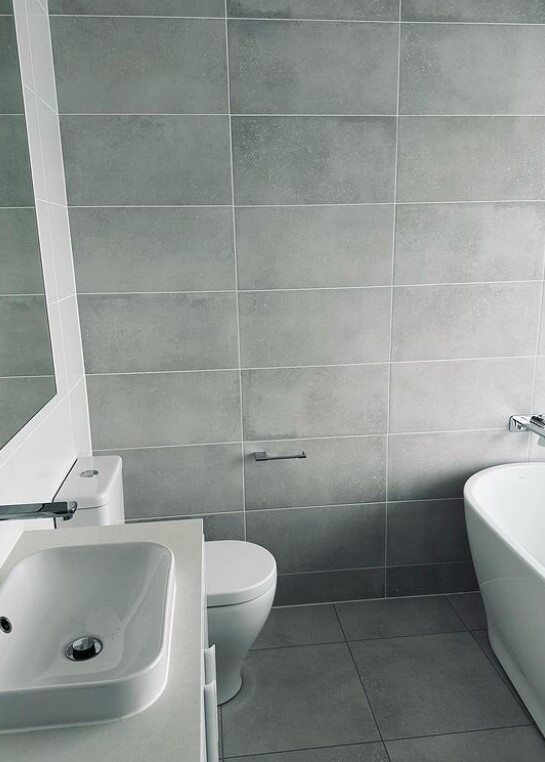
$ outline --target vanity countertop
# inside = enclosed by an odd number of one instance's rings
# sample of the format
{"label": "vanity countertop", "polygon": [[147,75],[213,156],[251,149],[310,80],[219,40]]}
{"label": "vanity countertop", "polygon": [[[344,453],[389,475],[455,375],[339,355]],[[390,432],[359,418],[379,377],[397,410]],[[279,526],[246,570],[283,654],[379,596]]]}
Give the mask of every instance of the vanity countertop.
{"label": "vanity countertop", "polygon": [[201,656],[203,619],[201,615],[203,547],[202,520],[139,523],[104,527],[94,527],[24,532],[0,570],[0,582],[14,565],[24,557],[44,548],[114,542],[157,542],[170,548],[174,554],[177,586],[173,625],[171,660],[168,683],[162,695],[152,706],[135,716],[111,723],[4,734],[0,734],[0,759],[4,762],[75,762],[198,762],[201,758]]}

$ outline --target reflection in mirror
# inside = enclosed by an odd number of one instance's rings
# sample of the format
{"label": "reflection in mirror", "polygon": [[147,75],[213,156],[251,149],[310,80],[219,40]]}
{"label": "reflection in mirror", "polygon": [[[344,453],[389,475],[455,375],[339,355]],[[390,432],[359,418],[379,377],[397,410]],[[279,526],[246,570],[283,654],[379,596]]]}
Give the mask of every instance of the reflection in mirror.
{"label": "reflection in mirror", "polygon": [[56,393],[38,235],[35,204],[30,167],[30,160],[13,14],[11,3],[4,2],[7,12],[0,16],[0,448],[6,444]]}

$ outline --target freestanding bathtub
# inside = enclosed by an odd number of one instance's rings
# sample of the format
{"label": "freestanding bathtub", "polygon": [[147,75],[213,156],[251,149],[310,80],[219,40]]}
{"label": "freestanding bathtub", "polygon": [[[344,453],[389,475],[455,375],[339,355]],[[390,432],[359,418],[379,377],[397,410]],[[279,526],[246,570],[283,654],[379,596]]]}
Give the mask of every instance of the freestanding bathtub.
{"label": "freestanding bathtub", "polygon": [[488,620],[490,642],[495,653],[533,717],[541,731],[545,733],[545,463],[521,463],[496,466],[477,473],[467,481],[464,491],[466,521],[472,554]]}

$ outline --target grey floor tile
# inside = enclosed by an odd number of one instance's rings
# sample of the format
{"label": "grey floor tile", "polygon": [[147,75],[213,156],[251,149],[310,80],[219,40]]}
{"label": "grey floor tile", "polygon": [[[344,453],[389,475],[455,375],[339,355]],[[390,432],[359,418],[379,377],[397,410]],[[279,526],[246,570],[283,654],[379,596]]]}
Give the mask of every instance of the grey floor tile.
{"label": "grey floor tile", "polygon": [[527,724],[527,719],[507,687],[468,632],[381,639],[349,644],[384,739],[390,739]]}
{"label": "grey floor tile", "polygon": [[227,116],[189,116],[185,115],[165,116],[66,116],[60,117],[68,199],[71,205],[84,206],[208,204],[228,204],[231,200],[229,153],[229,125]]}
{"label": "grey floor tile", "polygon": [[233,243],[232,209],[220,207],[204,208],[73,208],[69,210],[78,292],[109,292],[198,291],[232,289],[235,283],[235,269]]}
{"label": "grey floor tile", "polygon": [[275,602],[276,606],[291,605],[360,599],[383,598],[385,586],[385,576],[384,567],[335,571],[279,574]]}
{"label": "grey floor tile", "polygon": [[[389,204],[305,207],[236,207],[237,259],[239,273],[239,285],[241,289],[291,288],[305,288],[389,285],[391,276],[393,205]],[[518,239],[522,232],[518,226]]]}
{"label": "grey floor tile", "polygon": [[531,199],[543,198],[545,191],[545,157],[541,150],[545,134],[545,119],[541,117],[512,116],[492,117],[480,116],[462,117],[450,116],[418,117],[406,116],[399,119],[399,152],[397,192],[399,201],[479,201]]}
{"label": "grey floor tile", "polygon": [[402,9],[402,20],[411,21],[466,22],[530,23],[545,23],[545,8],[540,0],[517,0],[517,2],[498,3],[497,0],[457,0],[456,4],[450,0],[403,0]]}
{"label": "grey floor tile", "polygon": [[402,27],[400,112],[407,114],[542,114],[545,110],[545,93],[542,84],[545,74],[545,58],[542,53],[545,43],[545,29],[539,25],[505,25],[409,24]]}
{"label": "grey floor tile", "polygon": [[226,757],[345,744],[355,744],[379,739],[378,732],[346,644],[333,644],[251,651],[245,661],[243,671],[243,687],[240,693],[223,707],[224,753]]}
{"label": "grey floor tile", "polygon": [[395,117],[340,117],[332,116],[246,117],[238,116],[232,121],[235,199],[238,204],[263,204],[380,202],[393,201],[393,191],[395,132]]}
{"label": "grey floor tile", "polygon": [[22,96],[22,88],[20,76],[14,18],[10,16],[2,16],[0,20],[0,69],[2,76],[0,83],[0,113],[15,114],[24,114],[24,108]]}
{"label": "grey floor tile", "polygon": [[387,566],[386,571],[386,597],[433,595],[437,594],[473,591],[477,589],[478,585],[473,565],[470,561],[454,563],[440,563],[409,566]]}
{"label": "grey floor tile", "polygon": [[209,17],[224,16],[225,10],[225,0],[70,0],[49,0],[49,14],[66,14],[83,15],[87,14],[114,15],[145,15],[192,17],[196,16]]}
{"label": "grey floor tile", "polygon": [[232,293],[198,293],[194,294],[116,294],[80,295],[78,301],[79,306],[86,371],[91,373],[193,370],[235,368],[238,362],[236,295]]}
{"label": "grey floor tile", "polygon": [[268,549],[276,559],[280,573],[287,573],[383,566],[384,562],[385,507],[382,503],[367,505],[334,506],[248,511],[246,516],[247,539]]}
{"label": "grey floor tile", "polygon": [[388,742],[386,746],[391,762],[473,762],[512,762],[517,759],[526,762],[542,762],[545,758],[545,740],[534,727],[513,727],[481,731],[399,741]]}
{"label": "grey floor tile", "polygon": [[389,762],[383,743],[369,743],[360,745],[352,745],[322,749],[312,749],[264,755],[229,758],[233,762]]}
{"label": "grey floor tile", "polygon": [[464,593],[449,596],[449,601],[470,630],[482,629],[486,628],[487,624],[486,614],[480,592],[475,592],[471,593]]}
{"label": "grey floor tile", "polygon": [[390,290],[386,288],[364,289],[331,289],[295,291],[241,292],[239,300],[242,362],[244,367],[257,368],[279,366],[323,365],[382,362],[388,358],[390,306]]}
{"label": "grey floor tile", "polygon": [[242,371],[244,422],[245,438],[250,440],[339,435],[356,435],[376,433],[385,433],[387,417],[387,365],[363,366]]}
{"label": "grey floor tile", "polygon": [[359,640],[400,636],[465,631],[464,624],[452,609],[445,597],[439,596],[422,597],[389,599],[365,601],[358,601],[336,604],[336,608],[347,640]]}
{"label": "grey floor tile", "polygon": [[220,20],[161,18],[123,18],[62,16],[51,18],[51,28],[60,112],[90,114],[97,113],[132,114],[225,113],[227,109],[227,85],[225,39],[225,22]]}
{"label": "grey floor tile", "polygon": [[398,31],[393,24],[362,24],[294,21],[290,24],[280,21],[230,20],[229,25],[229,54],[231,105],[233,113],[306,114],[395,114],[397,91],[397,63]]}
{"label": "grey floor tile", "polygon": [[344,636],[333,605],[313,605],[311,606],[297,606],[285,608],[273,608],[265,625],[254,644],[252,648],[257,649],[286,646],[291,646],[338,642],[344,641]]}
{"label": "grey floor tile", "polygon": [[337,0],[334,4],[329,0],[228,0],[228,15],[237,17],[298,18],[381,21],[398,20],[398,7],[397,0],[350,0]]}

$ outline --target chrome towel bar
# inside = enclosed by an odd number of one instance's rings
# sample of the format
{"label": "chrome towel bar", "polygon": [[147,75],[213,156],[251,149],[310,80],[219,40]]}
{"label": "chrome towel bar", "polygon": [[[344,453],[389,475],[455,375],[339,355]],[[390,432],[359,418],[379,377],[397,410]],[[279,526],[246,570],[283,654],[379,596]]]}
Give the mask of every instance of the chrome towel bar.
{"label": "chrome towel bar", "polygon": [[289,455],[270,455],[264,451],[260,451],[258,452],[254,452],[253,455],[254,459],[259,462],[274,460],[295,459],[305,459],[307,456],[305,452],[303,451],[297,454]]}

